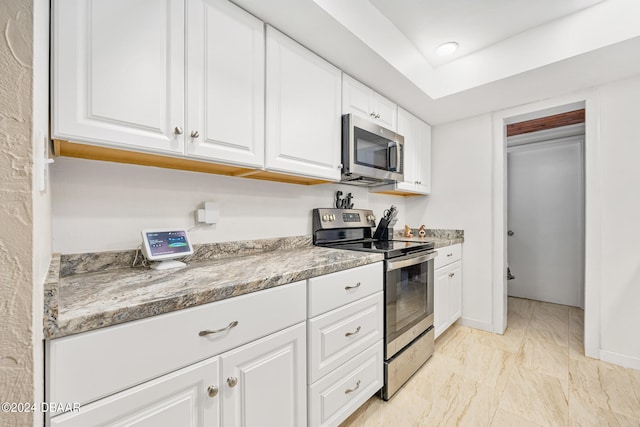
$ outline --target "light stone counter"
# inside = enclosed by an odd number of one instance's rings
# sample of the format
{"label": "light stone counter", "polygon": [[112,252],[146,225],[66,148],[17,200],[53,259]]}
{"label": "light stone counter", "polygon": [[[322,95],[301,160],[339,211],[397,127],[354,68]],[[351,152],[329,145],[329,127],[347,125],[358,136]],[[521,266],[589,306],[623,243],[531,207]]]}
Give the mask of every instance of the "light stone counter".
{"label": "light stone counter", "polygon": [[409,238],[405,237],[404,230],[399,228],[400,229],[394,230],[394,239],[399,240],[422,242],[433,242],[436,249],[459,243],[464,243],[464,230],[426,229],[426,234],[424,238],[419,237],[418,234],[419,229],[412,229],[413,235],[415,237]]}
{"label": "light stone counter", "polygon": [[189,265],[180,269],[160,271],[142,267],[130,268],[134,251],[107,253],[54,256],[45,286],[45,305],[44,334],[46,338],[53,339],[225,299],[305,279],[380,261],[384,258],[379,254],[314,247],[308,237],[202,245],[196,249],[196,253],[187,259]]}

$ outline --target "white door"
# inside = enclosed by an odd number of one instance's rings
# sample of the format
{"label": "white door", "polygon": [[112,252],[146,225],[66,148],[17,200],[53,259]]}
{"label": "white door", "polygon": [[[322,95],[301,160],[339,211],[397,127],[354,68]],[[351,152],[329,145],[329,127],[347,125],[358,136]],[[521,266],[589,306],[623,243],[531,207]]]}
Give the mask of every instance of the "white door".
{"label": "white door", "polygon": [[515,279],[508,281],[508,295],[513,296],[573,306],[583,306],[584,272],[584,205],[583,136],[535,143],[508,148],[508,264]]}
{"label": "white door", "polygon": [[271,27],[267,27],[267,35],[266,168],[275,171],[336,181],[340,180],[341,134],[341,71],[316,55]]}
{"label": "white door", "polygon": [[57,0],[53,2],[52,129],[53,138],[162,153],[167,152],[183,153],[183,136],[178,128],[184,128],[184,0],[111,0],[107,1],[69,0]]}
{"label": "white door", "polygon": [[228,427],[294,427],[306,425],[306,326],[304,322],[221,355],[222,367],[223,426]]}
{"label": "white door", "polygon": [[87,405],[83,405],[79,412],[72,412],[53,417],[49,425],[56,427],[114,426],[157,427],[191,426],[196,427],[215,427],[220,425],[220,385],[218,380],[219,359],[214,357],[161,377]]}
{"label": "white door", "polygon": [[418,125],[418,145],[415,151],[416,160],[415,163],[415,176],[417,179],[416,189],[423,194],[427,194],[431,193],[431,126],[419,120]]}
{"label": "white door", "polygon": [[226,0],[188,0],[187,5],[187,117],[186,152],[188,156],[215,160],[240,165],[262,167],[264,163],[264,25],[261,21]]}

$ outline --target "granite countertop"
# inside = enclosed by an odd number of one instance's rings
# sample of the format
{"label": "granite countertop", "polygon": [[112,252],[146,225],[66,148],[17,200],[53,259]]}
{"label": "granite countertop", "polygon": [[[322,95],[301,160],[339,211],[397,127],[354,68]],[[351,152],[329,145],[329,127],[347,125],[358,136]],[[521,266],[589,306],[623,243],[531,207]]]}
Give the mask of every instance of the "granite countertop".
{"label": "granite countertop", "polygon": [[[160,271],[142,267],[131,267],[137,251],[124,251],[53,256],[44,290],[44,336],[49,340],[225,299],[384,260],[381,254],[317,247],[312,245],[311,236],[195,245],[195,253],[184,259],[187,264],[184,268]],[[408,239],[396,232],[394,238],[405,240],[435,242],[437,248],[463,242],[464,236],[462,230],[427,230],[427,237]]]}
{"label": "granite countertop", "polygon": [[419,229],[412,228],[413,237],[409,238],[405,237],[405,231],[400,229],[394,231],[394,239],[399,240],[422,242],[433,242],[436,249],[459,243],[464,243],[464,234],[463,230],[433,229],[427,229],[426,232],[425,237],[419,237],[418,233]]}
{"label": "granite countertop", "polygon": [[[45,308],[44,331],[45,338],[53,339],[212,302],[309,278],[380,261],[384,258],[379,254],[331,249],[312,246],[309,238],[300,243],[289,246],[277,244],[275,249],[261,245],[255,250],[237,251],[234,256],[200,259],[196,255],[209,251],[222,252],[219,245],[202,245],[190,259],[187,266],[181,269],[159,271],[141,267],[131,268],[130,260],[133,252],[54,256],[45,287]],[[214,249],[200,250],[206,246],[219,246]],[[91,265],[97,265],[98,271],[91,271]]]}

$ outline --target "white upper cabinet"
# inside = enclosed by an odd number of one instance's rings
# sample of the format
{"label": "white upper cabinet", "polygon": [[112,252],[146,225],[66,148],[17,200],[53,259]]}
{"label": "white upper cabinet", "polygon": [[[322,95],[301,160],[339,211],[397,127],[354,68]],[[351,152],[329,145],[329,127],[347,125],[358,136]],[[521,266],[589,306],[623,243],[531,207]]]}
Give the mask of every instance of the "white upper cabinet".
{"label": "white upper cabinet", "polygon": [[358,81],[343,73],[343,85],[342,108],[343,114],[347,114],[352,113],[371,120],[388,129],[395,131],[397,130],[397,105],[374,91]]}
{"label": "white upper cabinet", "polygon": [[341,71],[294,41],[271,27],[267,26],[266,85],[266,169],[271,170],[336,181],[340,179],[341,169],[340,163],[341,153]]}
{"label": "white upper cabinet", "polygon": [[167,153],[244,166],[262,167],[264,163],[264,30],[262,22],[226,0],[116,0],[110,1],[56,0],[54,4],[53,46],[53,138],[155,153]]}
{"label": "white upper cabinet", "polygon": [[101,145],[128,147],[134,146],[146,151],[183,153],[183,135],[175,134],[173,129],[184,126],[184,11],[183,0],[141,0],[134,2],[127,0],[94,1],[88,0],[55,0],[53,4],[53,62],[52,71],[53,109],[52,132],[54,138],[73,140]]}
{"label": "white upper cabinet", "polygon": [[405,137],[404,183],[399,187],[420,194],[429,194],[431,191],[431,127],[405,110],[399,107],[398,110],[398,132]]}
{"label": "white upper cabinet", "polygon": [[187,0],[187,102],[186,153],[190,157],[212,158],[236,164],[261,167],[264,162],[264,27],[262,22],[226,0]]}

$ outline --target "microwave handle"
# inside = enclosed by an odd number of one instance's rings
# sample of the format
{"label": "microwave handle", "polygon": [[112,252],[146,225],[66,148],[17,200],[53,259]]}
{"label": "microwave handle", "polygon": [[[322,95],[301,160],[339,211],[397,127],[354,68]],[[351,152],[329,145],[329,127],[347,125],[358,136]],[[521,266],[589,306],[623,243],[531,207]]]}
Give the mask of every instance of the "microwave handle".
{"label": "microwave handle", "polygon": [[389,141],[387,151],[389,171],[394,172],[398,172],[398,160],[400,157],[400,145],[395,141]]}

